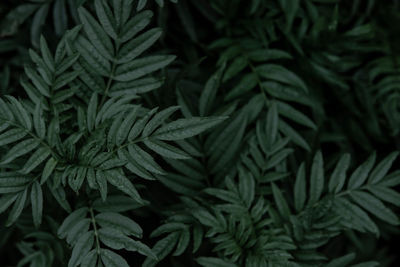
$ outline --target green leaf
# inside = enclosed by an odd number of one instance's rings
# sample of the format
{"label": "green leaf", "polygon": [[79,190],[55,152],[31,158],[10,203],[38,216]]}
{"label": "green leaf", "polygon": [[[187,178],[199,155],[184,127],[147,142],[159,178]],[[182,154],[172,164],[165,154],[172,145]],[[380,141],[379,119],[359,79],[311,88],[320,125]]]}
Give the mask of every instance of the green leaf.
{"label": "green leaf", "polygon": [[51,151],[46,147],[42,147],[37,150],[31,156],[28,160],[23,167],[21,171],[22,173],[26,174],[30,172],[34,169],[44,161],[46,160],[51,153]]}
{"label": "green leaf", "polygon": [[121,42],[125,42],[129,40],[146,27],[150,22],[153,15],[153,11],[147,10],[142,12],[138,13],[134,16],[123,26],[119,36]]}
{"label": "green leaf", "polygon": [[308,151],[312,150],[311,149],[307,142],[305,141],[303,137],[290,126],[285,122],[283,120],[279,120],[279,129],[283,134],[291,139],[292,142],[296,144]]}
{"label": "green leaf", "polygon": [[263,64],[265,65],[261,65],[256,68],[258,74],[263,77],[267,79],[277,81],[288,84],[303,90],[306,93],[308,93],[308,89],[305,83],[294,73],[282,66],[274,64]]}
{"label": "green leaf", "polygon": [[107,179],[105,176],[103,171],[97,170],[96,173],[96,182],[101,195],[101,199],[102,197],[103,201],[105,201],[107,197]]}
{"label": "green leaf", "polygon": [[74,267],[79,265],[91,249],[94,243],[94,234],[93,230],[83,234],[78,240],[73,248],[71,258],[70,258],[68,263],[68,267]]}
{"label": "green leaf", "polygon": [[79,266],[84,267],[96,267],[97,259],[98,259],[97,250],[95,249],[93,249],[82,258],[81,265]]}
{"label": "green leaf", "polygon": [[350,193],[351,198],[359,205],[368,211],[375,216],[388,223],[394,225],[399,225],[400,223],[399,217],[388,208],[378,199],[372,195],[368,193],[360,191],[354,191]]}
{"label": "green leaf", "polygon": [[149,121],[145,127],[142,132],[142,137],[146,137],[152,134],[154,130],[165,122],[175,111],[179,110],[179,106],[174,106],[167,108],[159,112]]}
{"label": "green leaf", "polygon": [[31,138],[23,141],[19,143],[14,146],[4,155],[2,160],[0,164],[6,164],[11,162],[15,159],[19,157],[27,154],[37,147],[40,143],[35,139]]}
{"label": "green leaf", "polygon": [[163,55],[161,56],[150,56],[138,59],[133,60],[129,62],[118,66],[116,70],[114,79],[118,81],[124,81],[122,82],[130,81],[134,80],[143,76],[149,74],[166,66],[172,62],[175,58],[175,56]]}
{"label": "green leaf", "polygon": [[141,166],[147,170],[153,173],[162,175],[166,173],[162,170],[162,169],[154,160],[152,156],[138,146],[133,144],[128,146],[128,150],[131,157],[131,158]]}
{"label": "green leaf", "polygon": [[6,195],[2,195],[0,199],[0,214],[4,212],[10,205],[14,203],[14,201],[18,198],[19,194],[4,194]]}
{"label": "green leaf", "polygon": [[54,60],[50,50],[44,37],[41,34],[40,39],[40,48],[43,59],[48,68],[49,68],[53,73],[55,69]]}
{"label": "green leaf", "polygon": [[346,266],[355,259],[356,254],[354,253],[350,253],[346,255],[335,259],[329,262],[329,263],[324,266],[328,267],[339,267]]}
{"label": "green leaf", "polygon": [[44,184],[53,172],[58,162],[57,160],[56,160],[52,157],[50,157],[50,158],[46,163],[43,170],[40,182],[41,185]]}
{"label": "green leaf", "polygon": [[310,187],[309,194],[309,199],[308,204],[311,205],[317,202],[320,198],[322,194],[322,192],[324,188],[324,174],[323,159],[321,151],[318,151],[314,157],[313,162],[311,168]]}
{"label": "green leaf", "polygon": [[379,185],[373,185],[375,186],[368,187],[368,190],[377,197],[382,200],[390,203],[397,206],[400,206],[400,193],[390,188]]}
{"label": "green leaf", "polygon": [[135,106],[132,110],[126,117],[122,122],[116,134],[116,145],[119,146],[124,143],[133,125],[134,124],[138,114],[139,106]]}
{"label": "green leaf", "polygon": [[348,188],[349,189],[355,189],[363,185],[367,178],[369,173],[373,167],[375,162],[376,156],[374,152],[368,159],[353,172],[349,179]]}
{"label": "green leaf", "polygon": [[108,182],[115,186],[118,189],[125,193],[131,197],[139,203],[143,204],[145,202],[141,198],[139,194],[134,186],[123,174],[116,170],[106,170],[105,173],[107,177]]}
{"label": "green leaf", "polygon": [[285,14],[286,22],[285,32],[290,32],[293,22],[295,18],[300,5],[300,1],[298,0],[279,0],[279,3]]}
{"label": "green leaf", "polygon": [[175,252],[171,255],[175,256],[178,256],[184,253],[189,244],[190,238],[190,233],[188,229],[186,227],[182,232],[181,230],[181,234],[179,238],[177,246]]}
{"label": "green leaf", "polygon": [[306,199],[306,179],[305,166],[304,161],[300,166],[297,172],[294,188],[294,203],[296,211],[299,212],[303,210]]}
{"label": "green leaf", "polygon": [[88,209],[87,207],[83,207],[74,211],[65,218],[63,222],[59,228],[57,232],[57,235],[62,239],[64,239],[75,224],[87,216]]}
{"label": "green leaf", "polygon": [[142,132],[151,116],[155,113],[157,112],[158,108],[153,108],[155,109],[150,110],[145,116],[136,122],[135,123],[129,133],[128,137],[128,141],[131,141],[138,137],[141,132]]}
{"label": "green leaf", "polygon": [[79,239],[82,235],[88,232],[91,222],[92,221],[88,218],[85,218],[76,223],[70,230],[67,235],[66,242],[72,246],[74,246]]}
{"label": "green leaf", "polygon": [[143,233],[143,231],[139,225],[134,221],[129,218],[114,212],[102,212],[95,216],[96,222],[97,223],[103,227],[109,227],[115,230],[117,230],[127,235],[133,235],[136,237],[141,238]]}
{"label": "green leaf", "polygon": [[42,112],[42,110],[40,102],[36,104],[36,108],[35,109],[33,118],[34,126],[35,129],[37,134],[40,139],[44,139],[46,132],[45,124]]}
{"label": "green leaf", "polygon": [[17,141],[21,139],[28,134],[27,133],[24,129],[19,128],[15,128],[7,131],[1,134],[0,135],[0,146],[3,146]]}
{"label": "green leaf", "polygon": [[49,87],[43,79],[43,78],[38,75],[37,74],[33,69],[29,67],[25,67],[25,72],[34,85],[35,87],[43,96],[50,97],[50,91]]}
{"label": "green leaf", "polygon": [[101,55],[109,60],[113,60],[114,48],[108,36],[102,28],[89,12],[83,7],[78,8],[79,17],[82,22],[84,31],[85,31],[90,41],[97,50]]}
{"label": "green leaf", "polygon": [[302,113],[295,109],[291,106],[283,102],[279,101],[275,101],[277,104],[279,112],[281,115],[293,121],[310,128],[315,130],[318,128],[317,127],[312,120],[311,120],[306,116]]}
{"label": "green leaf", "polygon": [[89,132],[92,132],[95,122],[96,115],[98,104],[98,97],[96,93],[94,93],[91,98],[88,105],[87,116],[86,123],[87,121],[87,128]]}
{"label": "green leaf", "polygon": [[284,218],[288,221],[291,214],[289,207],[280,189],[273,183],[270,185],[272,186],[272,190],[273,196],[279,212],[282,216]]}
{"label": "green leaf", "polygon": [[337,163],[335,168],[330,178],[329,185],[329,192],[337,194],[341,191],[345,183],[346,179],[346,174],[348,167],[349,167],[351,158],[349,153],[344,153],[341,157]]}
{"label": "green leaf", "polygon": [[173,159],[188,159],[191,157],[186,152],[159,140],[149,139],[150,140],[145,140],[144,143],[147,147],[163,157]]}
{"label": "green leaf", "polygon": [[232,63],[230,63],[223,77],[222,82],[225,82],[229,80],[233,77],[237,75],[239,73],[245,68],[247,67],[248,63],[247,58],[243,56],[239,56],[234,59]]}
{"label": "green leaf", "polygon": [[342,218],[342,223],[347,222],[345,225],[351,228],[356,229],[363,232],[366,230],[375,234],[378,238],[379,234],[379,229],[376,225],[371,219],[366,212],[365,212],[360,208],[358,206],[343,198],[335,199],[335,203],[341,208],[337,211]]}
{"label": "green leaf", "polygon": [[368,183],[374,184],[378,183],[385,177],[399,153],[399,152],[396,151],[391,153],[378,164],[371,173],[368,180]]}
{"label": "green leaf", "polygon": [[31,199],[32,211],[33,221],[36,228],[38,228],[40,225],[42,221],[43,205],[43,195],[42,190],[40,184],[36,181],[32,184],[31,191],[31,196],[30,194]]}
{"label": "green leaf", "polygon": [[275,101],[271,101],[271,105],[269,107],[267,115],[266,131],[266,135],[267,141],[266,139],[267,147],[269,148],[274,144],[278,135],[279,119],[278,110],[277,105]]}
{"label": "green leaf", "polygon": [[11,105],[10,108],[14,109],[14,113],[17,117],[20,122],[27,130],[31,131],[32,127],[32,122],[31,117],[19,101],[13,97],[7,95],[6,98],[10,101]]}
{"label": "green leaf", "polygon": [[257,86],[258,82],[257,75],[254,73],[250,73],[242,76],[241,80],[231,89],[225,97],[225,101],[230,101],[235,98],[240,96],[245,93],[250,91]]}
{"label": "green leaf", "polygon": [[[179,232],[174,232],[169,234],[169,235],[162,239],[157,242],[152,249],[152,250],[157,256],[159,260],[160,260],[166,257],[174,248],[178,240],[179,236]],[[157,260],[151,258],[147,258],[143,264],[142,267],[146,267],[153,266],[157,263]]]}
{"label": "green leaf", "polygon": [[162,33],[162,28],[155,28],[150,30],[149,30],[135,38],[131,40],[127,43],[122,46],[118,53],[118,58],[117,63],[119,64],[126,63],[134,59],[140,55],[145,51],[151,47],[160,37]]}
{"label": "green leaf", "polygon": [[229,262],[219,258],[207,257],[198,257],[200,258],[196,258],[196,262],[200,265],[204,267],[237,267],[237,265],[233,263]]}
{"label": "green leaf", "polygon": [[252,51],[248,53],[249,59],[256,62],[263,62],[271,60],[282,59],[292,59],[292,56],[288,53],[284,51],[276,49],[272,49],[268,48],[269,49],[260,49]]}
{"label": "green leaf", "polygon": [[119,255],[110,250],[105,249],[101,249],[101,259],[104,265],[108,267],[129,267],[129,266],[125,259],[124,259]]}
{"label": "green leaf", "polygon": [[241,167],[239,170],[239,183],[238,187],[241,198],[244,202],[246,205],[249,209],[254,199],[255,193],[255,182],[253,177],[251,173],[245,172]]}
{"label": "green leaf", "polygon": [[179,140],[191,137],[197,135],[206,130],[213,127],[221,122],[227,118],[225,117],[209,117],[207,118],[194,117],[187,119],[179,119],[175,121],[171,122],[160,128],[153,134],[153,137],[162,140]]}
{"label": "green leaf", "polygon": [[220,83],[221,77],[225,67],[225,65],[222,65],[215,74],[210,77],[206,83],[204,88],[201,94],[199,102],[199,112],[200,116],[205,116],[209,114],[212,107],[214,103],[217,92],[220,85]]}
{"label": "green leaf", "polygon": [[108,35],[115,40],[118,38],[118,33],[117,35],[116,27],[112,12],[108,6],[106,1],[99,0],[95,0],[94,4],[95,4],[96,13],[103,28]]}
{"label": "green leaf", "polygon": [[18,196],[14,203],[12,208],[10,212],[9,213],[8,220],[7,218],[6,225],[7,227],[11,226],[14,222],[16,222],[19,217],[21,214],[25,206],[25,203],[27,198],[27,194],[28,188],[24,188],[26,189],[22,192],[18,193]]}

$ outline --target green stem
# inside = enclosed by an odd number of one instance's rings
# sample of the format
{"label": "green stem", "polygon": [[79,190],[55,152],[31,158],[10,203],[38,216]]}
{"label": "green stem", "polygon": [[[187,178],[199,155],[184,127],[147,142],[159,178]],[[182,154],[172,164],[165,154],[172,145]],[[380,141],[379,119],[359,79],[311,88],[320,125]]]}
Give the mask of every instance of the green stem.
{"label": "green stem", "polygon": [[94,216],[93,208],[91,207],[90,206],[89,210],[91,218],[92,226],[93,224],[94,233],[96,241],[96,251],[99,256],[100,254],[100,245],[98,232],[96,222]]}

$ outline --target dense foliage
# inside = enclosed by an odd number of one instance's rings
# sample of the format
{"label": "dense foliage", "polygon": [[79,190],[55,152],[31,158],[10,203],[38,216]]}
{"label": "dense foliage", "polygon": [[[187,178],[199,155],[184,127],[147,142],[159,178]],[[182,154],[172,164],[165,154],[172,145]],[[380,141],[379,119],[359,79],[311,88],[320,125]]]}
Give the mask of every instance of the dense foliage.
{"label": "dense foliage", "polygon": [[398,155],[400,147],[400,53],[399,44],[400,2],[371,0],[78,0],[1,0],[0,8],[0,266],[54,266],[83,267],[166,266],[241,267],[304,266],[353,267],[398,266],[400,175]]}

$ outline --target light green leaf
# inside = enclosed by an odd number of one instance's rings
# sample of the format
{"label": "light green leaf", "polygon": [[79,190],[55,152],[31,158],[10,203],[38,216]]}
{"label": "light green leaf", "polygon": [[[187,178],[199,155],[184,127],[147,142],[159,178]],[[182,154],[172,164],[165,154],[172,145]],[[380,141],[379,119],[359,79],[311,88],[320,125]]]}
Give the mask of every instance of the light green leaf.
{"label": "light green leaf", "polygon": [[314,157],[313,162],[311,168],[310,187],[309,194],[309,199],[308,204],[311,205],[315,203],[320,199],[322,192],[324,188],[324,174],[323,159],[321,151],[318,151]]}
{"label": "light green leaf", "polygon": [[43,195],[42,190],[40,184],[36,181],[32,184],[31,191],[31,196],[30,194],[31,199],[32,211],[33,221],[36,228],[38,228],[40,225],[42,221],[43,205]]}
{"label": "light green leaf", "polygon": [[141,238],[143,233],[143,231],[139,225],[134,221],[129,218],[114,212],[102,212],[95,216],[96,222],[103,227],[109,227],[111,228],[127,235],[133,235],[136,237]]}
{"label": "light green leaf", "polygon": [[114,79],[118,81],[131,81],[151,73],[164,67],[171,63],[175,58],[175,56],[163,55],[161,56],[151,56],[140,58],[118,66],[116,70]]}
{"label": "light green leaf", "polygon": [[199,134],[210,128],[211,128],[220,123],[228,117],[207,117],[203,118],[197,117],[193,117],[188,119],[180,119],[167,124],[156,131],[153,135],[153,137],[162,140],[179,140],[194,136]]}

